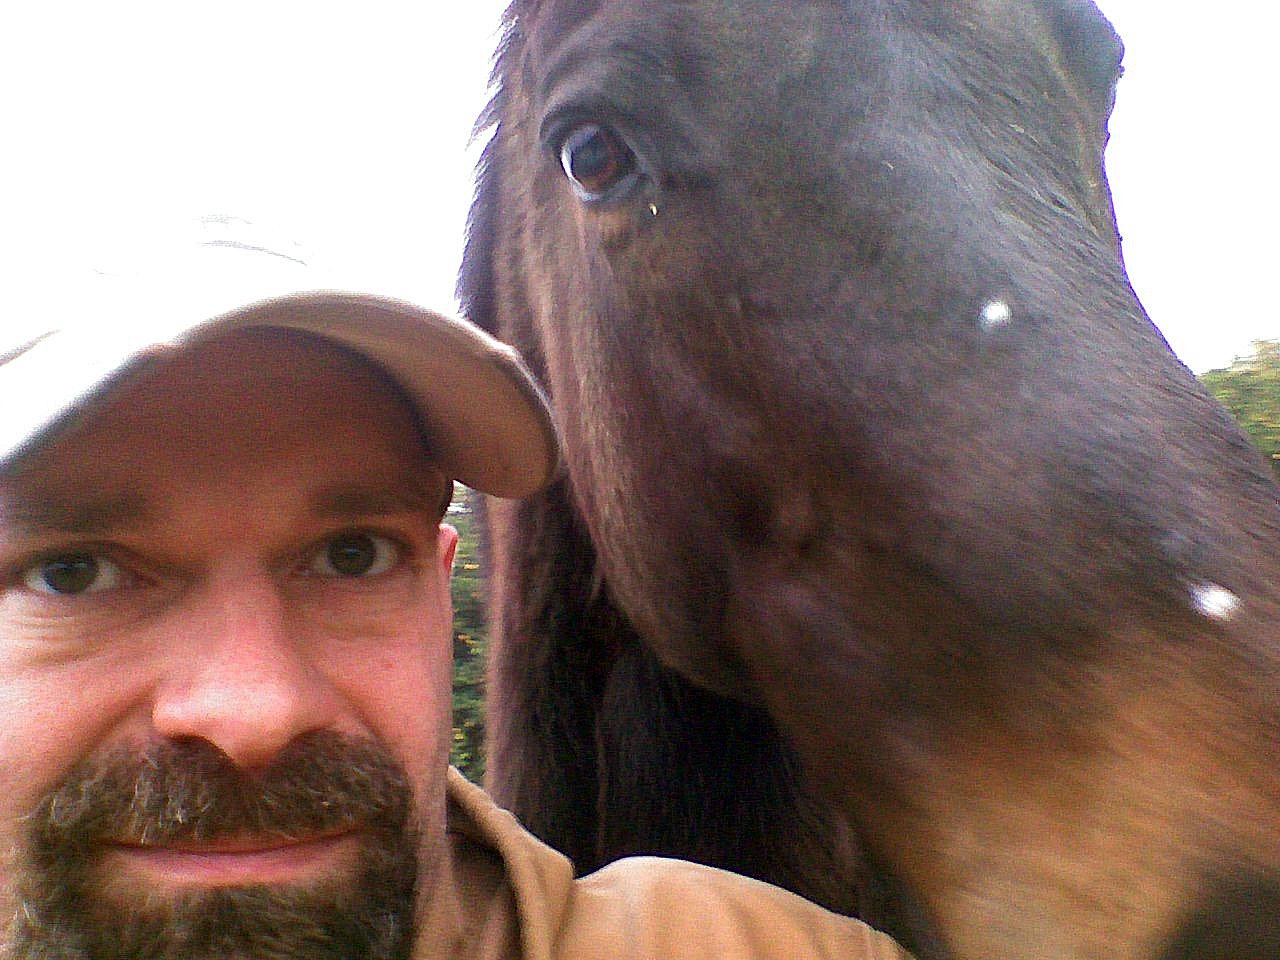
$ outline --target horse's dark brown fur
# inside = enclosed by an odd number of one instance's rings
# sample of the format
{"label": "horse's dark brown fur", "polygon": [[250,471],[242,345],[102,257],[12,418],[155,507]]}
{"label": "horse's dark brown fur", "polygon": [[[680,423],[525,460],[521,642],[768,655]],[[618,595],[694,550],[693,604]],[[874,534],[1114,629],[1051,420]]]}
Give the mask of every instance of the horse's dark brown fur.
{"label": "horse's dark brown fur", "polygon": [[494,511],[496,590],[490,786],[498,797],[586,868],[628,852],[666,852],[748,871],[888,926],[925,957],[1153,960],[1218,956],[1236,909],[1243,925],[1235,956],[1260,960],[1277,927],[1222,891],[1277,889],[1280,874],[1280,490],[1242,432],[1173,357],[1126,283],[1102,158],[1121,49],[1108,24],[1083,0],[518,0],[511,6],[461,291],[470,316],[521,346],[548,386],[565,440],[567,476],[543,496]]}

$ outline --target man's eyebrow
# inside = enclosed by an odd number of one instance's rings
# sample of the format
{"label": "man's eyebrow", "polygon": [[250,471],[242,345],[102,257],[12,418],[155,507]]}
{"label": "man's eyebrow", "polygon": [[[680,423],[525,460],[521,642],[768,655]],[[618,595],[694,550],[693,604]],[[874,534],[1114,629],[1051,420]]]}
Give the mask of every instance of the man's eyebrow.
{"label": "man's eyebrow", "polygon": [[105,498],[77,497],[56,494],[46,490],[8,492],[0,501],[0,521],[9,529],[28,535],[61,533],[83,536],[101,536],[121,528],[140,526],[152,519],[152,512],[142,494],[131,492]]}
{"label": "man's eyebrow", "polygon": [[416,484],[388,486],[340,482],[320,488],[310,499],[310,512],[318,518],[339,520],[364,516],[371,516],[438,512],[440,504],[439,490],[429,490],[427,484]]}

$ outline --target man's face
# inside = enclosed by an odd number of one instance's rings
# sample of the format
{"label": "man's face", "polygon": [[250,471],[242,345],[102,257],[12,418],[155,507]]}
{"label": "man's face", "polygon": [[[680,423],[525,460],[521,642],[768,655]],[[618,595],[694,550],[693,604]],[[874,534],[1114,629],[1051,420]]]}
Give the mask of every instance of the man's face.
{"label": "man's face", "polygon": [[4,957],[316,957],[400,955],[412,920],[414,885],[428,886],[442,861],[451,643],[448,576],[457,534],[438,523],[442,478],[427,463],[418,431],[403,401],[366,366],[313,339],[278,333],[239,333],[167,359],[117,392],[94,414],[0,480],[0,929]]}

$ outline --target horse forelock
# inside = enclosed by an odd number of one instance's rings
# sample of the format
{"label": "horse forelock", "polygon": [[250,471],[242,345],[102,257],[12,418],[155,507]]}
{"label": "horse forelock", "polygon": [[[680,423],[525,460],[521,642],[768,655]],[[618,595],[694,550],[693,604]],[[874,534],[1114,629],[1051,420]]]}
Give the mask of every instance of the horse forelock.
{"label": "horse forelock", "polygon": [[513,0],[504,12],[499,26],[499,38],[490,73],[490,96],[473,125],[471,139],[473,143],[488,137],[476,167],[473,199],[466,221],[464,255],[456,287],[456,293],[465,316],[488,331],[497,333],[499,325],[495,301],[493,256],[495,251],[496,210],[499,174],[497,152],[499,128],[507,97],[505,81],[517,42],[520,8],[528,5],[520,0]]}
{"label": "horse forelock", "polygon": [[1124,45],[1111,23],[1091,0],[1038,0],[1059,39],[1067,65],[1084,84],[1091,105],[1100,119],[1105,121],[1113,106],[1116,85],[1123,72]]}

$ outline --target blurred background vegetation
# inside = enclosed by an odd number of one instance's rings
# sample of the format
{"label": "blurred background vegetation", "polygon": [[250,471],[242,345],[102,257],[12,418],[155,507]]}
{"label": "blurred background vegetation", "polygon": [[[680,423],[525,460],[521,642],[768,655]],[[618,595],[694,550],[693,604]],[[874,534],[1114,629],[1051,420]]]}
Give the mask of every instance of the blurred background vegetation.
{"label": "blurred background vegetation", "polygon": [[480,535],[481,519],[476,510],[480,495],[459,485],[446,520],[458,529],[460,537],[454,565],[452,588],[454,611],[454,628],[453,735],[450,761],[475,782],[480,782],[484,772],[484,674],[487,645]]}
{"label": "blurred background vegetation", "polygon": [[[453,577],[455,678],[453,693],[454,721],[452,760],[472,781],[480,782],[484,774],[484,674],[487,643],[485,616],[482,545],[479,538],[481,519],[477,511],[479,495],[459,486],[448,519],[461,533]],[[1253,353],[1234,362],[1230,367],[1205,373],[1200,379],[1242,424],[1280,478],[1280,341],[1258,341],[1253,344]]]}
{"label": "blurred background vegetation", "polygon": [[1230,367],[1207,372],[1199,378],[1243,426],[1269,462],[1280,479],[1280,341],[1254,341],[1252,355],[1236,359]]}

